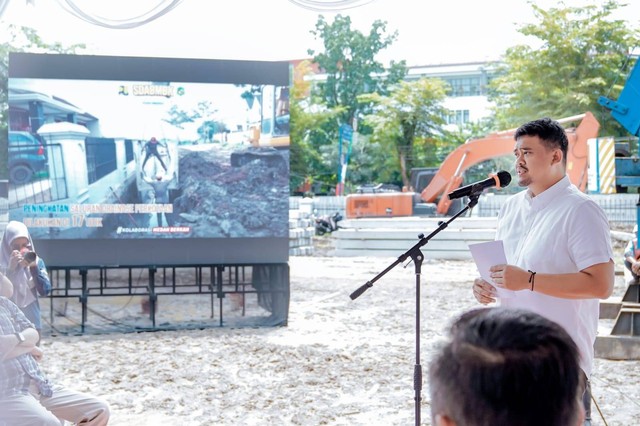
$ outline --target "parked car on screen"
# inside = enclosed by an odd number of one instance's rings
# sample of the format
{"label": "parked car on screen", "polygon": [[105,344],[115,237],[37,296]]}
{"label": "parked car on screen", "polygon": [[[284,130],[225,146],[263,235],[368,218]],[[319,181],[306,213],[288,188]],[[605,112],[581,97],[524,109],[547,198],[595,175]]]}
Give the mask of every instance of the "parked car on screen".
{"label": "parked car on screen", "polygon": [[46,150],[42,143],[29,132],[21,131],[9,131],[8,157],[9,181],[15,184],[22,184],[30,182],[35,174],[48,170]]}

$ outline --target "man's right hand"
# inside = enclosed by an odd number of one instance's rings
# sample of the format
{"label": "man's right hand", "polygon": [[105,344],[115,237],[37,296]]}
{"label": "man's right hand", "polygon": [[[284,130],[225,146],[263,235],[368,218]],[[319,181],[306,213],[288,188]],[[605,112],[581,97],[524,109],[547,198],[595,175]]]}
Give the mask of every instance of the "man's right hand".
{"label": "man's right hand", "polygon": [[473,293],[475,297],[481,304],[485,305],[496,302],[496,290],[492,285],[481,278],[477,277],[474,281],[473,288]]}
{"label": "man's right hand", "polygon": [[21,253],[17,250],[13,250],[11,253],[11,256],[9,260],[8,270],[10,271],[14,271],[23,259],[23,257]]}

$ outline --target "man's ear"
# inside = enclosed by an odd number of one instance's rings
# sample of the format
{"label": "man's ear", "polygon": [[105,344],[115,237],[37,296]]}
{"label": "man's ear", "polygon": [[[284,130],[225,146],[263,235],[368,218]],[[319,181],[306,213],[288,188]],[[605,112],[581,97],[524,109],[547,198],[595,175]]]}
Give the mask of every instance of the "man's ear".
{"label": "man's ear", "polygon": [[563,159],[563,153],[561,149],[557,148],[558,149],[554,149],[552,159],[552,164],[561,163]]}
{"label": "man's ear", "polygon": [[439,414],[438,413],[435,417],[435,425],[433,426],[456,426],[456,424],[452,419],[445,415]]}

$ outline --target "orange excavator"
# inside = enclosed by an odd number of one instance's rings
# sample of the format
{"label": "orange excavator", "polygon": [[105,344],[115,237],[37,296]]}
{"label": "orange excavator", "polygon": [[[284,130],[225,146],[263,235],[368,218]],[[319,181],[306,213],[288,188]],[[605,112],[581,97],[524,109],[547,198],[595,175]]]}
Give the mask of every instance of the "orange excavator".
{"label": "orange excavator", "polygon": [[[353,194],[347,196],[346,205],[346,218],[409,216],[413,215],[416,199],[424,203],[437,203],[436,214],[447,215],[451,202],[447,195],[463,183],[463,173],[472,166],[493,158],[513,154],[515,128],[490,134],[485,137],[468,141],[454,150],[447,156],[434,176],[417,198],[413,192]],[[588,154],[588,140],[597,137],[600,124],[591,112],[587,112],[583,114],[556,120],[564,125],[569,142],[567,161],[567,173],[570,179],[580,190],[585,191],[587,184]]]}

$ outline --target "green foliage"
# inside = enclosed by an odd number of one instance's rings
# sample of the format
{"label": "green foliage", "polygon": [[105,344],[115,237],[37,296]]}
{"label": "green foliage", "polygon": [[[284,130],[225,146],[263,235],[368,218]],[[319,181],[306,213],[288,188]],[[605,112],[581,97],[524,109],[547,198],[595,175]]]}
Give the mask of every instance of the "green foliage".
{"label": "green foliage", "polygon": [[0,44],[0,78],[3,83],[0,87],[0,125],[5,131],[7,127],[8,111],[8,90],[6,85],[8,81],[9,61],[9,52],[16,52],[47,53],[55,53],[74,54],[86,47],[82,44],[76,44],[69,46],[64,46],[58,42],[51,43],[51,44],[44,42],[34,29],[27,27],[10,24],[1,30],[7,35],[7,40]]}
{"label": "green foliage", "polygon": [[368,104],[358,100],[358,95],[365,93],[373,93],[386,94],[388,86],[399,82],[406,74],[406,65],[405,61],[391,63],[388,70],[375,59],[378,53],[393,43],[397,37],[397,32],[386,36],[386,22],[377,20],[373,23],[370,32],[366,35],[351,28],[351,19],[347,16],[337,15],[332,23],[328,23],[321,14],[316,24],[315,30],[310,32],[324,43],[324,52],[308,51],[314,60],[327,75],[327,80],[319,85],[319,92],[322,103],[329,108],[340,106],[345,109],[339,118],[341,123],[352,125],[360,112],[367,111]]}
{"label": "green foliage", "polygon": [[[200,121],[197,131],[203,141],[208,142],[213,142],[216,134],[224,133],[228,130],[227,124],[221,121],[203,119],[206,117],[210,117],[219,111],[214,108],[211,102],[207,101],[201,101],[190,112],[179,108],[173,104],[167,112],[167,117],[162,120],[182,130],[185,123],[192,123]],[[241,97],[248,101],[250,98],[253,102],[253,95],[249,92],[242,92]]]}
{"label": "green foliage", "polygon": [[220,121],[212,120],[206,120],[198,127],[197,131],[201,138],[206,142],[210,143],[215,141],[215,136],[223,133],[229,130],[226,123]]}
{"label": "green foliage", "polygon": [[44,42],[34,29],[22,26],[17,26],[9,24],[0,30],[7,38],[0,46],[0,82],[0,115],[0,139],[0,178],[7,179],[8,175],[7,159],[8,151],[6,135],[8,131],[8,95],[9,57],[10,52],[54,53],[74,54],[86,47],[82,44],[76,44],[69,46],[64,46],[58,42],[51,43],[51,44]]}
{"label": "green foliage", "polygon": [[310,84],[303,78],[311,73],[311,64],[307,61],[302,61],[294,71],[295,78],[290,93],[290,112],[291,116],[290,129],[290,185],[291,191],[296,192],[304,182],[323,185],[323,192],[335,186],[336,179],[334,166],[336,157],[330,158],[324,147],[330,144],[334,139],[334,127],[337,126],[338,117],[343,111],[341,107],[330,108],[318,103],[313,97]]}
{"label": "green foliage", "polygon": [[499,66],[499,76],[492,81],[491,99],[496,103],[496,120],[501,129],[512,128],[532,119],[547,116],[557,119],[590,111],[594,113],[602,125],[601,134],[619,134],[622,130],[609,116],[608,112],[598,105],[597,100],[601,94],[616,99],[629,72],[628,55],[630,50],[638,44],[638,30],[629,27],[627,22],[612,19],[611,14],[621,6],[616,0],[608,0],[600,6],[568,7],[561,3],[556,7],[545,10],[531,3],[538,22],[521,26],[519,30],[522,34],[538,40],[540,48],[519,45],[509,48],[505,54],[503,64]]}
{"label": "green foliage", "polygon": [[[402,81],[391,90],[389,96],[382,96],[376,93],[361,95],[358,100],[365,102],[369,102],[375,105],[371,114],[365,116],[365,120],[374,130],[372,140],[385,147],[387,153],[395,158],[395,169],[399,171],[403,186],[410,187],[409,172],[413,166],[428,166],[426,158],[437,159],[436,147],[444,134],[443,128],[446,111],[441,104],[445,97],[447,87],[443,80],[424,78],[413,82]],[[417,157],[421,162],[414,162]]]}
{"label": "green foliage", "polygon": [[[375,59],[379,52],[389,46],[396,39],[397,34],[386,35],[386,22],[375,21],[369,33],[365,34],[351,28],[350,18],[338,15],[331,24],[323,18],[319,17],[312,34],[323,41],[325,51],[319,52],[309,50],[312,60],[327,75],[327,80],[311,86],[300,77],[310,73],[310,64],[303,62],[295,73],[299,76],[294,82],[291,100],[291,180],[290,185],[293,191],[304,181],[323,184],[323,192],[337,184],[339,127],[343,124],[354,125],[359,116],[371,111],[371,103],[359,98],[360,94],[371,93],[386,94],[390,86],[402,80],[406,74],[406,62],[392,62],[388,69]],[[377,142],[370,143],[366,135],[372,131],[361,123],[354,141],[348,169],[348,183],[373,182],[383,167],[381,160],[387,161],[389,156],[382,152],[382,148]]]}
{"label": "green foliage", "polygon": [[250,89],[245,91],[241,94],[241,98],[245,100],[250,111],[253,107],[254,101],[260,96],[261,90],[261,86],[259,85],[252,85]]}
{"label": "green foliage", "polygon": [[199,111],[190,111],[192,112],[185,111],[179,108],[173,104],[167,112],[167,118],[163,118],[162,120],[174,126],[182,129],[184,124],[193,122],[197,119],[201,118],[202,116]]}
{"label": "green foliage", "polygon": [[291,102],[291,130],[290,135],[291,139],[290,154],[290,186],[293,191],[306,181],[320,183],[324,183],[326,187],[335,186],[336,179],[335,172],[337,154],[333,158],[326,147],[331,147],[328,143],[333,138],[328,133],[327,128],[332,129],[336,122],[336,116],[343,111],[339,108],[314,112],[308,112],[301,107],[299,102]]}

